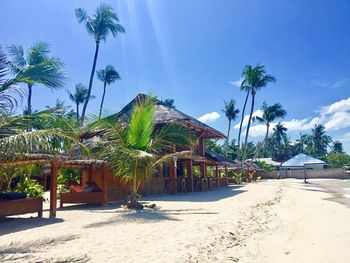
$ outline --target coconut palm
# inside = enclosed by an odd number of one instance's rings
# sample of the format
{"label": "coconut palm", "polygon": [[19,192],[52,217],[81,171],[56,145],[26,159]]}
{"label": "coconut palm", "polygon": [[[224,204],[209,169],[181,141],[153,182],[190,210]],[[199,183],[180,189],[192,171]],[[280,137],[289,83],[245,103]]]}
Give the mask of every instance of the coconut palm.
{"label": "coconut palm", "polygon": [[168,124],[162,127],[155,127],[153,120],[153,115],[155,111],[155,100],[152,98],[146,98],[138,101],[133,108],[130,121],[127,125],[118,123],[114,124],[105,119],[98,121],[96,125],[92,126],[92,129],[102,131],[102,139],[100,143],[94,150],[98,157],[106,161],[108,166],[114,174],[118,174],[127,182],[131,182],[132,187],[130,196],[131,200],[131,207],[138,207],[137,198],[140,185],[154,172],[156,167],[161,165],[163,162],[182,154],[190,154],[186,151],[181,153],[166,154],[166,149],[173,145],[183,146],[191,149],[194,145],[194,137],[190,131],[185,127],[175,124]]}
{"label": "coconut palm", "polygon": [[337,140],[333,142],[332,152],[335,153],[344,153],[343,146],[341,142]]}
{"label": "coconut palm", "polygon": [[[1,158],[12,158],[20,154],[33,152],[48,153],[60,153],[64,150],[67,150],[71,145],[71,143],[78,143],[80,146],[80,140],[74,124],[71,119],[64,116],[59,112],[52,110],[39,111],[30,115],[0,115],[0,150]],[[27,127],[35,127],[35,129],[31,129]],[[60,143],[53,143],[58,141]]]}
{"label": "coconut palm", "polygon": [[245,111],[248,99],[250,94],[250,90],[246,87],[248,86],[243,86],[241,83],[240,90],[246,92],[246,96],[242,111],[241,116],[241,120],[239,128],[238,138],[237,143],[238,141],[238,152],[240,149],[241,137],[243,122],[245,114]]}
{"label": "coconut palm", "polygon": [[309,138],[311,142],[312,146],[312,152],[315,156],[320,157],[325,156],[327,153],[327,148],[331,142],[332,141],[330,136],[326,135],[325,127],[322,125],[315,125],[315,127],[311,130],[311,134]]}
{"label": "coconut palm", "polygon": [[261,145],[258,145],[261,147],[257,147],[257,151],[256,156],[258,156],[260,151],[264,146],[268,137],[269,133],[270,126],[272,122],[279,118],[284,118],[287,112],[283,109],[281,104],[277,103],[270,105],[264,102],[262,108],[263,113],[261,117],[257,116],[252,119],[257,121],[266,125],[266,133],[263,141]]}
{"label": "coconut palm", "polygon": [[278,160],[285,160],[288,156],[291,150],[291,146],[290,141],[287,134],[287,128],[282,125],[284,124],[279,123],[274,127],[273,131],[274,131],[271,138],[271,142],[274,154],[274,158]]}
{"label": "coconut palm", "polygon": [[33,86],[36,84],[40,84],[53,89],[57,89],[63,87],[65,83],[66,74],[63,70],[63,63],[56,57],[49,57],[50,47],[47,43],[39,42],[30,47],[25,56],[23,47],[19,45],[13,45],[8,47],[9,57],[9,63],[13,72],[16,76],[17,82],[21,82],[27,84],[28,91],[27,100],[27,105],[26,114],[32,114],[32,100]]}
{"label": "coconut palm", "polygon": [[236,109],[235,106],[236,101],[232,99],[227,102],[228,101],[224,101],[225,105],[224,109],[222,110],[225,114],[225,115],[228,120],[228,126],[227,139],[227,143],[228,145],[229,140],[231,125],[232,121],[236,120],[236,117],[237,119],[239,113],[239,109]]}
{"label": "coconut palm", "polygon": [[116,81],[121,79],[119,74],[112,65],[107,65],[105,68],[98,71],[97,72],[97,77],[101,82],[102,80],[104,88],[100,106],[99,115],[99,120],[101,117],[101,115],[103,107],[104,100],[106,92],[106,87]]}
{"label": "coconut palm", "polygon": [[6,55],[2,50],[0,46],[0,114],[6,114],[10,111],[14,109],[14,108],[17,104],[17,101],[15,97],[15,93],[22,95],[18,91],[16,84],[18,81],[15,79],[9,79],[8,76],[10,70],[8,66],[8,60]]}
{"label": "coconut palm", "polygon": [[69,91],[67,91],[69,95],[70,100],[75,103],[76,109],[76,116],[78,123],[79,121],[79,105],[85,102],[85,101],[87,97],[88,90],[87,89],[83,84],[79,83],[75,85],[75,91],[76,92],[72,93]]}
{"label": "coconut palm", "polygon": [[249,65],[246,66],[243,71],[242,76],[243,77],[242,88],[250,92],[252,99],[251,108],[247,126],[246,130],[245,141],[243,149],[243,159],[244,161],[247,143],[248,141],[249,131],[254,110],[255,98],[256,92],[262,88],[267,86],[267,84],[271,82],[275,82],[276,80],[273,76],[266,74],[264,66],[258,64],[258,65],[254,67]]}
{"label": "coconut palm", "polygon": [[124,33],[125,31],[123,27],[119,23],[119,19],[117,15],[111,6],[106,4],[102,3],[96,10],[92,17],[87,14],[86,10],[81,8],[75,9],[75,14],[77,19],[79,23],[84,23],[85,26],[88,33],[94,37],[95,43],[95,51],[92,68],[90,76],[87,98],[84,104],[81,116],[81,125],[84,120],[92,89],[92,86],[95,72],[97,59],[99,51],[99,47],[101,40],[105,42],[107,38],[111,33],[114,38],[120,33]]}

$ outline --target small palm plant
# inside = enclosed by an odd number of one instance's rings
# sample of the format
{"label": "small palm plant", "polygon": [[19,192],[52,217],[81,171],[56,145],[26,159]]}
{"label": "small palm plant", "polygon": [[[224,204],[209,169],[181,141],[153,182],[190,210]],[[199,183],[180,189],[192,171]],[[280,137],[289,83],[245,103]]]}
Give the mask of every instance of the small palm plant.
{"label": "small palm plant", "polygon": [[225,105],[224,109],[222,110],[225,114],[228,120],[228,124],[227,141],[227,145],[229,141],[229,140],[231,125],[232,121],[233,121],[237,118],[240,111],[238,110],[240,109],[236,109],[235,106],[236,101],[232,99],[228,102],[224,101]]}
{"label": "small palm plant", "polygon": [[194,145],[194,135],[186,127],[172,123],[173,124],[167,124],[161,127],[156,127],[153,121],[153,117],[155,110],[155,98],[146,98],[139,100],[133,108],[130,122],[126,125],[118,123],[114,124],[103,119],[98,122],[92,129],[102,130],[102,140],[93,151],[95,151],[98,157],[106,161],[109,168],[114,174],[122,177],[124,181],[132,183],[130,198],[128,205],[129,208],[142,208],[142,206],[138,201],[140,187],[155,170],[158,167],[172,158],[190,154],[190,150],[177,153],[167,153],[170,146],[176,145],[186,147],[191,150]]}
{"label": "small palm plant", "polygon": [[99,115],[99,120],[101,117],[106,90],[107,85],[109,85],[116,81],[121,79],[119,74],[116,70],[112,65],[107,65],[105,68],[98,71],[97,72],[97,78],[101,81],[102,81],[104,86],[103,93],[100,106]]}

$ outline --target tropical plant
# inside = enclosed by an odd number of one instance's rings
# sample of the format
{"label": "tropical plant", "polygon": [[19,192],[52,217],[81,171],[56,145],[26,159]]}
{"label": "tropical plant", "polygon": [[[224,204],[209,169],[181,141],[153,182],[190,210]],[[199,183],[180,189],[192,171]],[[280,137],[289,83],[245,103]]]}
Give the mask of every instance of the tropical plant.
{"label": "tropical plant", "polygon": [[273,76],[266,74],[264,66],[258,64],[258,65],[254,67],[249,65],[246,66],[243,71],[242,75],[243,79],[241,87],[247,91],[248,92],[249,91],[252,97],[252,100],[250,113],[246,130],[245,140],[243,148],[243,160],[245,159],[246,155],[246,151],[249,133],[252,117],[254,110],[255,98],[256,92],[262,88],[267,86],[267,84],[271,82],[275,82],[276,80]]}
{"label": "tropical plant", "polygon": [[174,108],[175,108],[174,101],[174,99],[166,98],[168,99],[164,99],[162,102],[163,104],[169,107]]}
{"label": "tropical plant", "polygon": [[315,125],[315,126],[311,131],[311,135],[309,135],[309,139],[310,143],[312,146],[312,154],[316,156],[317,157],[322,157],[326,155],[327,153],[327,148],[331,142],[332,141],[330,136],[326,135],[325,127],[322,125]]}
{"label": "tropical plant", "polygon": [[75,169],[60,169],[58,175],[57,180],[58,184],[58,188],[59,192],[63,192],[68,190],[70,188],[68,187],[70,183],[79,183],[80,179],[79,172]]}
{"label": "tropical plant", "polygon": [[266,133],[263,141],[260,147],[257,147],[257,151],[256,156],[258,156],[260,151],[264,146],[268,137],[269,133],[270,126],[272,122],[279,118],[284,118],[287,112],[283,109],[281,104],[277,103],[273,104],[274,105],[269,105],[264,102],[262,108],[263,113],[261,117],[257,116],[253,117],[254,122],[256,119],[257,121],[266,125]]}
{"label": "tropical plant", "polygon": [[36,180],[29,178],[25,176],[21,176],[16,186],[15,191],[19,192],[23,192],[27,194],[28,197],[33,198],[42,198],[44,195],[44,190],[43,186],[39,184]]}
{"label": "tropical plant", "polygon": [[[69,95],[70,100],[75,103],[76,111],[76,116],[78,123],[79,121],[79,105],[85,102],[88,92],[87,88],[83,85],[83,84],[79,83],[75,85],[75,89],[74,93],[72,93],[69,91],[67,91]],[[92,96],[93,95],[89,96],[92,97]]]}
{"label": "tropical plant", "polygon": [[0,115],[0,153],[2,159],[18,157],[25,153],[38,152],[43,153],[60,153],[63,151],[68,151],[72,145],[72,143],[80,145],[80,139],[74,124],[71,119],[64,116],[52,110],[47,110],[29,115],[21,115],[17,116],[7,115]]}
{"label": "tropical plant", "polygon": [[227,144],[229,141],[231,125],[232,121],[236,120],[237,116],[238,118],[239,109],[236,109],[235,106],[236,101],[232,99],[227,102],[228,101],[224,101],[225,105],[224,109],[221,111],[224,112],[226,117],[228,120],[228,125],[227,140]]}
{"label": "tropical plant", "polygon": [[250,90],[245,85],[241,85],[244,83],[241,83],[240,90],[246,92],[246,96],[243,107],[241,114],[241,119],[239,128],[238,137],[237,144],[238,142],[238,152],[240,149],[241,145],[241,140],[242,128],[245,115],[245,111],[248,100],[250,94]]}
{"label": "tropical plant", "polygon": [[99,47],[101,40],[105,42],[107,38],[111,33],[114,38],[120,33],[124,33],[125,31],[122,25],[119,24],[119,19],[117,15],[111,6],[106,4],[102,3],[96,10],[92,17],[87,14],[86,10],[81,8],[75,9],[75,13],[78,23],[84,23],[87,31],[95,40],[95,51],[92,68],[90,76],[88,91],[86,100],[85,100],[81,116],[81,125],[83,122],[85,117],[86,111],[90,98],[92,87],[96,66],[97,59],[99,51]]}
{"label": "tropical plant", "polygon": [[119,175],[127,182],[131,182],[132,186],[129,207],[140,207],[138,200],[138,191],[140,186],[156,168],[165,162],[173,158],[183,154],[190,154],[186,151],[179,153],[166,153],[170,146],[176,145],[186,147],[190,149],[194,146],[194,136],[187,128],[176,124],[168,124],[162,127],[156,127],[153,121],[153,117],[155,110],[155,98],[147,98],[138,100],[133,107],[132,113],[130,121],[127,125],[119,123],[112,123],[102,119],[95,124],[92,129],[102,131],[102,140],[94,149],[98,157],[106,161],[108,166],[113,173]]}
{"label": "tropical plant", "polygon": [[291,146],[290,141],[287,134],[287,128],[285,127],[280,123],[278,123],[274,128],[270,143],[273,149],[273,155],[272,157],[278,161],[287,159],[291,150]]}
{"label": "tropical plant", "polygon": [[107,65],[105,68],[98,71],[97,72],[97,78],[101,81],[103,82],[104,90],[103,88],[103,93],[100,106],[99,115],[99,119],[101,119],[101,115],[103,107],[104,100],[106,92],[106,87],[116,81],[121,79],[119,74],[116,70],[112,65]]}
{"label": "tropical plant", "polygon": [[61,88],[65,84],[66,74],[63,69],[63,63],[56,57],[49,57],[50,47],[47,43],[39,42],[30,47],[26,55],[25,56],[23,47],[19,45],[13,45],[8,48],[9,56],[9,60],[8,62],[12,70],[16,77],[16,82],[21,82],[27,84],[28,92],[26,114],[32,114],[32,89],[35,84],[40,84],[53,89]]}
{"label": "tropical plant", "polygon": [[343,146],[341,142],[337,140],[333,142],[332,151],[332,153],[344,153]]}
{"label": "tropical plant", "polygon": [[255,162],[259,167],[265,171],[273,171],[277,169],[272,165],[264,161],[255,161]]}
{"label": "tropical plant", "polygon": [[331,167],[342,168],[343,168],[350,165],[350,156],[344,153],[332,153],[327,156],[327,161]]}

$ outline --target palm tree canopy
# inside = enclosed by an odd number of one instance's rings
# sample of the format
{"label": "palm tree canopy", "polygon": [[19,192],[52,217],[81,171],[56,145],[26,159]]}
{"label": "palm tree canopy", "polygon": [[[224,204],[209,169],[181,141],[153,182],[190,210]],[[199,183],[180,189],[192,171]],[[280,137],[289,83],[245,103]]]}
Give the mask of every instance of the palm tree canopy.
{"label": "palm tree canopy", "polygon": [[88,89],[87,91],[87,89],[83,84],[79,83],[75,85],[75,92],[73,93],[72,94],[69,90],[68,92],[70,100],[76,104],[80,104],[84,102],[87,96]]}
{"label": "palm tree canopy", "polygon": [[283,109],[281,104],[280,103],[276,103],[272,105],[269,105],[264,102],[262,107],[263,113],[262,117],[256,116],[255,119],[262,123],[270,124],[272,122],[279,118],[284,118],[286,115],[287,114],[285,110]]}
{"label": "palm tree canopy", "polygon": [[16,76],[17,81],[25,83],[30,84],[38,83],[51,88],[59,88],[65,85],[66,73],[63,69],[64,65],[57,57],[49,57],[50,49],[50,45],[46,43],[42,42],[38,42],[29,48],[26,57],[22,46],[18,45],[12,45],[8,47],[9,56],[9,60],[8,62],[13,72]]}
{"label": "palm tree canopy", "polygon": [[119,19],[117,15],[111,6],[102,2],[99,7],[95,11],[92,17],[87,14],[86,10],[81,8],[75,9],[75,14],[77,19],[79,23],[84,23],[88,33],[94,37],[97,42],[101,41],[101,40],[105,41],[110,33],[115,37],[119,33],[124,33],[125,31],[122,25],[119,24]]}
{"label": "palm tree canopy", "polygon": [[109,65],[108,65],[104,68],[106,69],[102,69],[98,71],[97,72],[97,77],[100,81],[104,82],[109,85],[115,81],[118,80],[122,79],[121,78],[119,74],[114,67],[115,66]]}
{"label": "palm tree canopy", "polygon": [[241,90],[244,90],[253,93],[265,86],[270,82],[274,82],[277,80],[273,76],[266,74],[265,67],[259,64],[254,67],[250,65],[246,65],[242,73],[243,80],[241,84]]}
{"label": "palm tree canopy", "polygon": [[236,119],[237,118],[240,111],[238,111],[240,110],[235,108],[235,100],[231,99],[230,101],[224,101],[225,105],[224,109],[222,110],[225,114],[225,115],[229,121],[232,121]]}

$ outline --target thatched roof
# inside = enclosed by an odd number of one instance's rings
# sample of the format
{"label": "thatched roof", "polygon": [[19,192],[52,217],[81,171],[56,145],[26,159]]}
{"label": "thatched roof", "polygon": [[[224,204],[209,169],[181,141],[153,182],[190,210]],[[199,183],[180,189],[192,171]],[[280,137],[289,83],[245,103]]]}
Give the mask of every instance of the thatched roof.
{"label": "thatched roof", "polygon": [[205,157],[212,161],[216,163],[227,165],[233,167],[238,167],[237,163],[234,162],[234,161],[224,157],[220,155],[210,151],[211,150],[206,150],[205,153]]}
{"label": "thatched roof", "polygon": [[[205,136],[211,138],[227,138],[224,134],[217,130],[190,116],[184,113],[173,107],[166,105],[160,100],[156,100],[156,109],[154,115],[154,121],[156,124],[175,123],[181,124],[191,128],[197,131],[206,132]],[[119,112],[106,118],[113,121],[128,122],[131,116],[133,106],[139,101],[145,100],[145,99],[150,96],[140,93],[128,104]]]}

